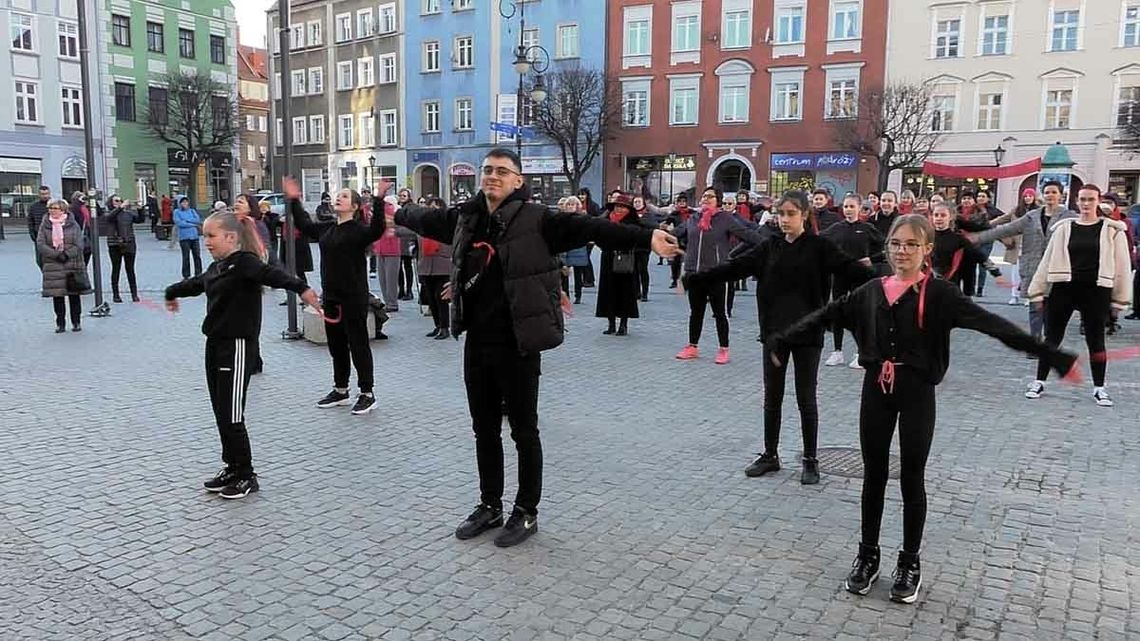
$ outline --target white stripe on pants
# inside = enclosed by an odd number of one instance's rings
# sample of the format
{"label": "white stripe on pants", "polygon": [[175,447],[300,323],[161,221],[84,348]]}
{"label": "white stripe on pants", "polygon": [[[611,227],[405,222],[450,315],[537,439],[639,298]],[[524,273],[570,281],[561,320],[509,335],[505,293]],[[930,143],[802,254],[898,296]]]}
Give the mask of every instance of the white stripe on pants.
{"label": "white stripe on pants", "polygon": [[235,339],[232,392],[231,399],[231,422],[235,424],[243,422],[243,402],[246,359],[246,339]]}

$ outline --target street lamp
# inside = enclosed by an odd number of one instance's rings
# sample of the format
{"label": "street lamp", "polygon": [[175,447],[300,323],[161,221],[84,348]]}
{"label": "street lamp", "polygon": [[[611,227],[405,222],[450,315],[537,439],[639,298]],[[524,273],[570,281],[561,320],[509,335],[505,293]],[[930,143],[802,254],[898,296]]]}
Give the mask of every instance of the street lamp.
{"label": "street lamp", "polygon": [[[526,45],[522,39],[526,29],[525,16],[525,0],[499,0],[498,11],[504,19],[511,20],[517,12],[520,17],[519,41],[516,50],[513,67],[519,78],[516,95],[516,124],[522,127],[524,108],[524,96],[529,95],[524,92],[524,77],[533,71],[535,78],[529,96],[533,104],[540,104],[546,100],[548,93],[543,74],[549,69],[550,57],[549,51],[540,44]],[[521,159],[522,153],[522,139],[521,132],[516,132],[516,151]]]}
{"label": "street lamp", "polygon": [[674,198],[674,174],[677,157],[676,152],[670,152],[668,156],[670,175],[670,179],[669,202],[672,203]]}
{"label": "street lamp", "polygon": [[369,164],[368,187],[370,192],[374,183],[374,174],[376,162],[376,159],[374,155],[370,155],[368,159]]}
{"label": "street lamp", "polygon": [[995,166],[1000,167],[1006,151],[1000,144],[994,149],[992,151],[995,161]]}

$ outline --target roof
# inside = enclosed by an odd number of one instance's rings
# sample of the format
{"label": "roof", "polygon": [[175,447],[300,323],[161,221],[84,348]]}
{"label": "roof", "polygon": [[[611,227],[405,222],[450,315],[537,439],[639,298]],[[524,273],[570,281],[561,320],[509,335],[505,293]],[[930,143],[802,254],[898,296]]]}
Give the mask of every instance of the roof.
{"label": "roof", "polygon": [[266,57],[267,53],[266,49],[242,45],[237,47],[239,64],[238,69],[239,79],[260,82],[268,82]]}

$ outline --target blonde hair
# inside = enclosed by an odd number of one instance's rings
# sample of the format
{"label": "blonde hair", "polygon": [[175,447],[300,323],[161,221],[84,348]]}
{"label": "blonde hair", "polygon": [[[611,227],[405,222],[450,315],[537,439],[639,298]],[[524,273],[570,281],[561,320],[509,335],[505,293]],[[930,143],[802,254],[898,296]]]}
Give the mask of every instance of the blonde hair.
{"label": "blonde hair", "polygon": [[230,210],[223,210],[214,213],[207,217],[203,225],[212,223],[219,226],[224,233],[236,233],[238,240],[238,249],[254,253],[264,262],[266,254],[264,245],[257,231],[255,222],[248,216],[238,216]]}
{"label": "blonde hair", "polygon": [[571,195],[560,199],[558,207],[560,208],[565,205],[571,205],[574,207],[574,211],[576,212],[581,210],[583,206],[582,201],[576,196]]}

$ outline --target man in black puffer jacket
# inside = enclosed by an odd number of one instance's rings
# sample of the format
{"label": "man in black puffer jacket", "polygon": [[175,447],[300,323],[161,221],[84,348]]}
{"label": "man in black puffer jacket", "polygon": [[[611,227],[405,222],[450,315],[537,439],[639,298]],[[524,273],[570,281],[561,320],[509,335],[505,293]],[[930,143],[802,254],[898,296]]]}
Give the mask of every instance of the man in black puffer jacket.
{"label": "man in black puffer jacket", "polygon": [[594,242],[604,249],[627,250],[646,248],[669,258],[678,252],[676,240],[664,231],[611,223],[608,219],[548,212],[544,206],[530,203],[519,157],[508,149],[494,149],[485,157],[481,172],[481,191],[461,206],[446,210],[407,205],[396,213],[396,223],[425,237],[453,246],[452,271],[446,294],[451,298],[452,330],[457,339],[466,330],[464,377],[475,438],[482,499],[472,514],[456,529],[456,537],[467,540],[503,524],[502,499],[504,479],[501,428],[504,406],[519,456],[519,486],[514,508],[495,544],[500,547],[516,546],[537,531],[537,505],[541,495],[542,458],[537,412],[541,352],[561,345],[564,333],[558,254]]}
{"label": "man in black puffer jacket", "polygon": [[44,219],[48,212],[47,205],[51,198],[51,189],[47,186],[41,186],[39,189],[39,199],[28,207],[27,214],[28,231],[33,241],[35,249],[35,256],[37,264],[42,270],[43,263],[37,241],[40,228]]}

